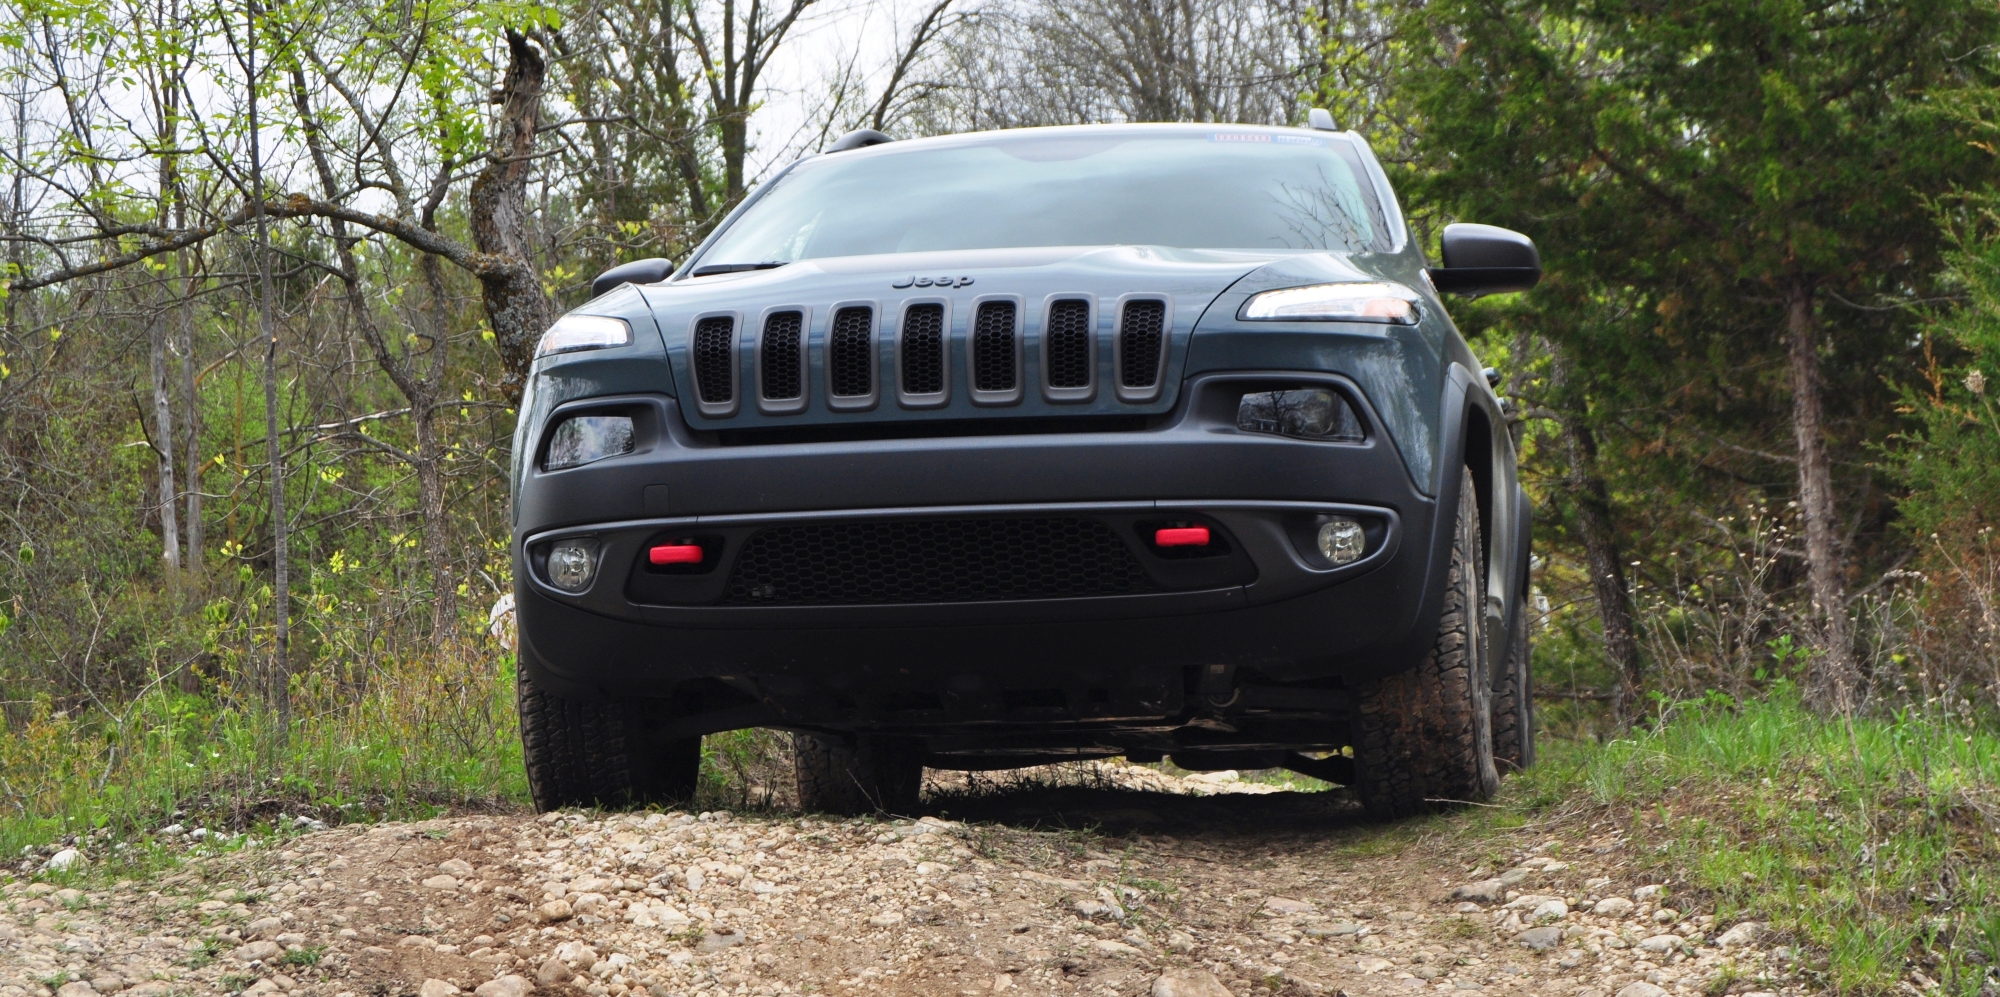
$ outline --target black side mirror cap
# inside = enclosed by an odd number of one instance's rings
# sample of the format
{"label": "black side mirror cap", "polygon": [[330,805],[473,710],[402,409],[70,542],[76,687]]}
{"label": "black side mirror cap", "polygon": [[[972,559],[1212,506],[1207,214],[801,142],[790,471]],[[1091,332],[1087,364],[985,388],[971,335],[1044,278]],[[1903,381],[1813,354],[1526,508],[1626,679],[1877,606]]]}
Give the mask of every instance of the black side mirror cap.
{"label": "black side mirror cap", "polygon": [[1443,266],[1428,268],[1427,273],[1438,292],[1471,296],[1525,291],[1535,286],[1543,275],[1538,252],[1532,241],[1523,234],[1494,226],[1460,223],[1446,226],[1441,239]]}
{"label": "black side mirror cap", "polygon": [[648,258],[619,265],[601,273],[592,282],[593,297],[600,296],[625,283],[643,284],[659,282],[671,275],[675,268],[673,261],[663,258]]}

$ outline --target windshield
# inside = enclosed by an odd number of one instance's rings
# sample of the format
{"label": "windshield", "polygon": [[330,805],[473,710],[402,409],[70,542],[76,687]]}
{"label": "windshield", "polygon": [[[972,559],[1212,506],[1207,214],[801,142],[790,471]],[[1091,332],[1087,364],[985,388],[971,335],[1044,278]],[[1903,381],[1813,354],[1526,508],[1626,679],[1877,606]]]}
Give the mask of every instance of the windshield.
{"label": "windshield", "polygon": [[778,180],[703,255],[700,268],[785,263],[814,258],[930,251],[1062,246],[1149,245],[1194,249],[1281,249],[1357,251],[1388,248],[1382,213],[1354,151],[1344,137],[1223,129],[1119,134],[1038,131],[996,135],[971,142],[856,155],[837,154],[806,160]]}

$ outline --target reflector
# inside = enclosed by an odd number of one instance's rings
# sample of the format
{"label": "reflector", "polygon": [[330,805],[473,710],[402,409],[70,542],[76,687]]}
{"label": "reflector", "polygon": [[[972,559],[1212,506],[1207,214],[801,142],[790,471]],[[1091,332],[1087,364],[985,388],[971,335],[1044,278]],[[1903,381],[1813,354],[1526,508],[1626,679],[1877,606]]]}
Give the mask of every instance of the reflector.
{"label": "reflector", "polygon": [[700,563],[704,557],[703,549],[698,545],[688,544],[654,546],[649,550],[649,562],[656,565]]}
{"label": "reflector", "polygon": [[1155,544],[1162,547],[1185,546],[1207,546],[1210,541],[1210,532],[1207,527],[1198,526],[1181,528],[1165,528],[1157,530],[1155,536]]}

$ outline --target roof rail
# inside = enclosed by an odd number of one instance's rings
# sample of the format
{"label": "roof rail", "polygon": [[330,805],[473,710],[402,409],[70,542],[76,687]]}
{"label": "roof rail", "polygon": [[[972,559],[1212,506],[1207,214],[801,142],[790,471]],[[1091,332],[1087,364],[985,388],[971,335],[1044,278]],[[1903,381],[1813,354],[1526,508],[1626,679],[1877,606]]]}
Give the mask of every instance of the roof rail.
{"label": "roof rail", "polygon": [[891,137],[877,130],[864,128],[851,131],[842,136],[825,151],[830,153],[846,151],[894,141]]}

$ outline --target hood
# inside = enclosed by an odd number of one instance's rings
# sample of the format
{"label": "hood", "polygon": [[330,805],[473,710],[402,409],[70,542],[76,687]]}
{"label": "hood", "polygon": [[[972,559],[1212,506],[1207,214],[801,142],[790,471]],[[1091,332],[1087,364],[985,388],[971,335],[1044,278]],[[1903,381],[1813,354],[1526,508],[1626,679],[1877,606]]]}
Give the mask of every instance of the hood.
{"label": "hood", "polygon": [[[731,430],[918,420],[1152,415],[1171,409],[1185,367],[1189,338],[1209,305],[1242,278],[1273,262],[1303,255],[1295,251],[1253,252],[1118,246],[959,251],[813,259],[769,270],[689,278],[640,288],[658,323],[684,417],[696,429]],[[1368,280],[1366,273],[1338,254],[1314,253],[1319,266]]]}

